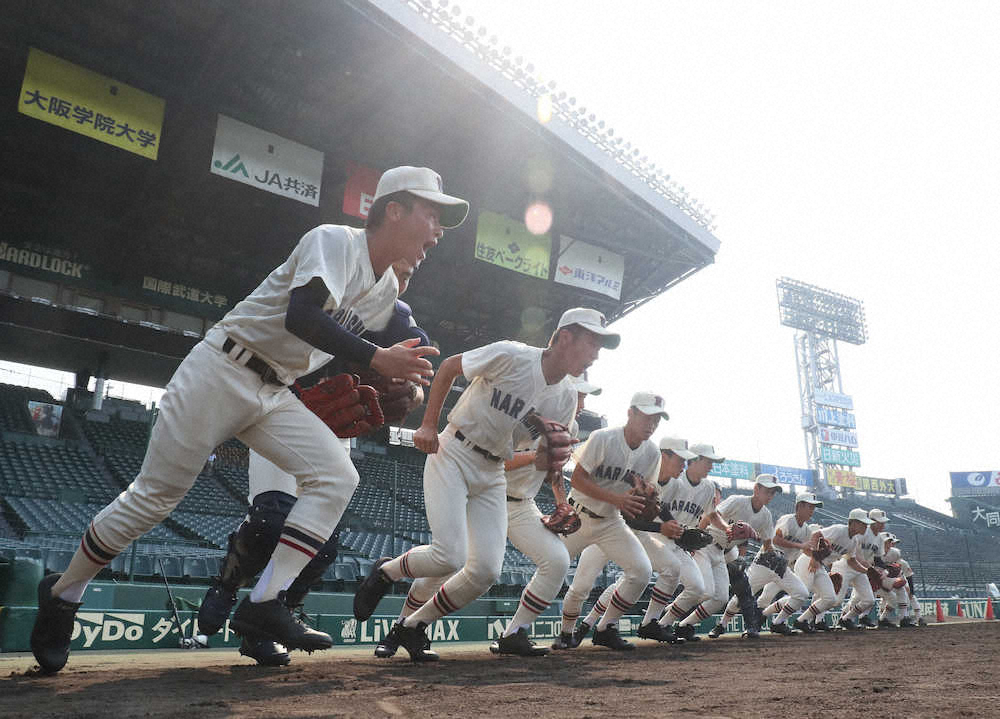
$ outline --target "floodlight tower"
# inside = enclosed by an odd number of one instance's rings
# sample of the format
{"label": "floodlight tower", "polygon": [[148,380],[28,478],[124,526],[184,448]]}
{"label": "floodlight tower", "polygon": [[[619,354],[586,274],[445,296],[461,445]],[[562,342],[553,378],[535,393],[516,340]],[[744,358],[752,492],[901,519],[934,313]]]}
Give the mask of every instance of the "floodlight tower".
{"label": "floodlight tower", "polygon": [[[816,471],[816,490],[822,494],[830,494],[826,470],[860,465],[860,457],[854,449],[857,445],[851,397],[843,392],[837,345],[837,339],[859,346],[867,341],[867,332],[863,303],[859,300],[788,278],[780,278],[776,283],[781,324],[796,329],[794,340],[801,413],[800,422],[803,429],[808,466]],[[845,449],[829,445],[844,445]]]}

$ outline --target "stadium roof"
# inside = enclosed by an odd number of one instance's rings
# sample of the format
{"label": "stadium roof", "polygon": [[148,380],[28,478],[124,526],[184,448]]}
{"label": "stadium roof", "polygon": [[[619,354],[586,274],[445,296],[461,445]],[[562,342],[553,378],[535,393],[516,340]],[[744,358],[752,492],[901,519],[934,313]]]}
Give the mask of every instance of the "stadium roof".
{"label": "stadium roof", "polygon": [[[248,293],[288,252],[304,231],[321,222],[362,222],[344,213],[344,193],[353,163],[380,170],[401,163],[432,166],[444,176],[446,190],[470,199],[474,209],[521,220],[529,202],[543,200],[553,208],[553,255],[565,247],[565,236],[623,256],[624,270],[619,299],[475,260],[476,216],[448,235],[421,267],[407,296],[421,323],[448,353],[503,337],[542,342],[565,307],[586,304],[618,318],[713,261],[718,245],[703,209],[586,114],[480,38],[483,33],[428,4],[398,0],[281,3],[228,1],[137,3],[103,0],[81,4],[39,0],[0,7],[0,56],[6,97],[19,97],[30,47],[162,98],[166,102],[158,158],[153,161],[21,114],[11,101],[0,112],[5,129],[0,144],[5,166],[0,178],[7,243],[82,263],[85,282],[59,277],[59,294],[48,307],[10,296],[1,296],[0,357],[71,370],[96,366],[98,353],[105,352],[110,376],[161,386],[196,337],[162,332],[161,308],[214,318],[226,307],[217,303],[182,307],[142,288],[151,279],[170,280],[173,287],[200,288],[230,303]],[[322,193],[316,207],[213,175],[210,166],[219,114],[323,152]],[[72,311],[81,292],[107,299],[104,311],[85,319]],[[148,308],[147,322],[121,326],[120,303]],[[536,117],[538,98],[547,92],[554,101],[553,119],[543,126]],[[45,279],[42,269],[0,263],[0,269]]]}

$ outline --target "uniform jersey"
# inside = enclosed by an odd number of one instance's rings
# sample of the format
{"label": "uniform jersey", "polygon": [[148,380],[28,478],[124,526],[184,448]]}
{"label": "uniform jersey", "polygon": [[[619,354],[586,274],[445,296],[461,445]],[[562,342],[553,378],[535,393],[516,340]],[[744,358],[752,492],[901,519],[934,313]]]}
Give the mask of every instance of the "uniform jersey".
{"label": "uniform jersey", "polygon": [[[651,440],[643,440],[636,449],[631,449],[625,441],[624,426],[599,429],[593,432],[575,456],[578,465],[588,472],[592,481],[603,489],[622,495],[631,488],[630,471],[649,481],[658,475],[661,452]],[[592,512],[605,517],[613,515],[619,511],[615,506],[584,494],[573,488],[569,496]]]}
{"label": "uniform jersey", "polygon": [[[805,543],[813,532],[808,523],[800,526],[796,519],[795,513],[790,513],[782,516],[775,522],[775,531],[780,530],[784,538],[790,541],[798,543]],[[786,548],[780,547],[775,544],[774,549],[786,557],[789,565],[793,565],[803,550],[795,548]]]}
{"label": "uniform jersey", "polygon": [[830,543],[833,551],[824,562],[827,566],[832,565],[832,563],[843,556],[854,557],[857,553],[860,541],[862,535],[849,536],[848,526],[845,524],[835,524],[821,529],[823,535]]}
{"label": "uniform jersey", "polygon": [[873,533],[869,527],[860,537],[859,548],[860,546],[860,555],[863,561],[869,564],[873,564],[875,557],[882,558],[884,554],[884,541],[880,539]]}
{"label": "uniform jersey", "polygon": [[697,527],[705,511],[711,508],[715,493],[715,486],[712,481],[705,479],[701,480],[697,485],[690,483],[686,470],[676,478],[670,480],[661,488],[660,499],[662,507],[668,510],[675,520],[684,528],[693,528]]}
{"label": "uniform jersey", "polygon": [[546,416],[568,424],[574,416],[578,394],[566,378],[553,385],[548,385],[542,372],[542,349],[511,341],[500,341],[462,353],[461,362],[463,375],[471,381],[448,416],[448,422],[463,433],[468,440],[498,456],[511,459],[516,441],[530,447],[532,433],[522,421],[538,406],[552,407],[552,414]]}
{"label": "uniform jersey", "polygon": [[[507,496],[525,499],[530,499],[536,496],[547,475],[547,472],[536,469],[533,462],[516,469],[506,471],[507,487]],[[574,420],[570,426],[570,432],[573,437],[577,437],[579,433],[579,424]],[[539,410],[540,415],[547,416],[543,411]],[[537,445],[537,440],[533,443]]]}
{"label": "uniform jersey", "polygon": [[285,321],[291,291],[317,278],[323,282],[329,295],[322,309],[347,330],[358,335],[367,330],[381,330],[386,326],[394,309],[398,286],[396,275],[389,269],[376,279],[369,255],[365,230],[335,225],[321,225],[306,233],[284,263],[271,272],[257,288],[222,318],[210,332],[223,333],[251,350],[274,368],[280,380],[289,385],[297,378],[310,373],[329,361],[332,357],[288,332]]}
{"label": "uniform jersey", "polygon": [[914,573],[911,567],[908,562],[903,558],[899,558],[898,562],[901,568],[901,575],[905,578],[911,577]]}
{"label": "uniform jersey", "polygon": [[[742,521],[750,525],[757,533],[761,542],[772,539],[774,534],[774,521],[770,510],[765,506],[755,512],[751,503],[752,497],[748,495],[731,495],[720,503],[716,508],[716,512],[726,521],[730,523]],[[728,539],[725,532],[718,528],[713,524],[709,524],[707,531],[712,535],[718,545],[726,550],[739,543]]]}

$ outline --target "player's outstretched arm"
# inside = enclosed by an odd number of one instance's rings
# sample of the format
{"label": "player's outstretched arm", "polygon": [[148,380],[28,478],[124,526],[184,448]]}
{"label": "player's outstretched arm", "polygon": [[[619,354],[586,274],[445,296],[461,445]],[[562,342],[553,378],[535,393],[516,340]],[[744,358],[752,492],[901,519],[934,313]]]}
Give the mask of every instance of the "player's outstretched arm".
{"label": "player's outstretched arm", "polygon": [[430,388],[429,395],[422,423],[414,435],[414,444],[417,449],[428,454],[436,453],[438,446],[438,434],[437,427],[445,399],[456,377],[462,374],[462,354],[457,354],[445,359],[441,364]]}

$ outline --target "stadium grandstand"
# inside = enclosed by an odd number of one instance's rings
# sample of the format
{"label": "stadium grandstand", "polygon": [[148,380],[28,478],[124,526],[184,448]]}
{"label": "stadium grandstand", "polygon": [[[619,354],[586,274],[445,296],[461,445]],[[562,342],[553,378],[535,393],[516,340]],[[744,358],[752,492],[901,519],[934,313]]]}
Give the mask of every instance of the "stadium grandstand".
{"label": "stadium grandstand", "polygon": [[[223,0],[192,3],[36,2],[4,6],[0,53],[10,97],[21,87],[47,97],[46,120],[8,102],[1,111],[5,240],[0,245],[0,359],[72,372],[77,380],[63,397],[12,383],[0,387],[0,557],[37,559],[48,572],[64,570],[90,518],[130,482],[140,466],[155,409],[102,396],[107,378],[160,387],[207,329],[276,266],[305,231],[322,222],[362,225],[366,176],[402,162],[433,167],[472,204],[476,218],[447,235],[418,271],[405,298],[444,356],[505,337],[542,345],[565,307],[587,305],[617,319],[712,263],[719,246],[704,210],[578,102],[535,80],[531,66],[429,4],[399,0],[349,0],[295,4],[259,3],[238,14]],[[326,591],[350,591],[376,560],[429,540],[421,477],[424,457],[407,445],[405,427],[357,441],[351,453],[362,479],[342,521],[341,552],[322,580]],[[102,578],[205,583],[217,573],[227,538],[246,512],[247,448],[234,438],[219,447],[173,515],[112,562]],[[852,506],[882,507],[905,546],[921,594],[981,596],[985,579],[1000,574],[1000,535],[902,499],[856,497],[827,501],[816,517],[824,523],[843,521]],[[140,89],[158,102],[143,154],[58,123],[59,107],[45,84],[28,87],[24,68],[39,56]],[[321,155],[320,170],[307,201],[286,189],[280,194],[213,164],[214,144],[226,117]],[[535,568],[527,558],[508,544],[501,579],[490,595],[515,598]],[[60,408],[60,429],[46,437],[28,409],[39,404]],[[533,240],[523,221],[534,202],[551,211],[552,225]],[[513,240],[511,232],[544,250],[530,272]],[[587,257],[616,258],[605,277]],[[540,124],[538,100],[554,101],[552,116]],[[791,510],[791,498],[784,494],[774,501],[775,516]],[[615,578],[610,566],[598,582],[598,590]],[[544,494],[538,506],[550,512],[554,499]],[[584,427],[600,427],[601,418],[589,416]]]}

